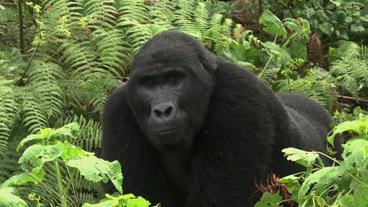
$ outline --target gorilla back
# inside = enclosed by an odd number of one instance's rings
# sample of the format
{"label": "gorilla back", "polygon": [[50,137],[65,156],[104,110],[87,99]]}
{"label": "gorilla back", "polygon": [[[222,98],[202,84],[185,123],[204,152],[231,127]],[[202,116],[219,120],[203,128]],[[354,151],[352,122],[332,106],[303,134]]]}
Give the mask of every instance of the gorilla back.
{"label": "gorilla back", "polygon": [[[162,207],[226,207],[251,206],[254,202],[253,194],[255,180],[263,180],[271,171],[282,176],[297,171],[297,167],[284,159],[281,153],[282,148],[293,146],[306,150],[318,150],[324,152],[325,140],[330,120],[328,113],[319,105],[305,98],[291,94],[282,94],[276,95],[250,72],[236,65],[221,60],[199,45],[195,39],[183,33],[168,31],[157,35],[147,42],[135,58],[130,69],[130,78],[127,84],[112,93],[105,104],[103,119],[103,158],[109,160],[117,160],[122,164],[124,177],[124,192],[142,196],[154,203],[162,203]],[[106,191],[113,192],[112,185],[106,185]]]}

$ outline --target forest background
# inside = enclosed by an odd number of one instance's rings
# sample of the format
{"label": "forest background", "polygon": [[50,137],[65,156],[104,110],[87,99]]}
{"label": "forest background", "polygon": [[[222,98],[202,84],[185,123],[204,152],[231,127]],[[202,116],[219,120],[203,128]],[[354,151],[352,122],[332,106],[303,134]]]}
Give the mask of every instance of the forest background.
{"label": "forest background", "polygon": [[[368,46],[368,0],[259,0],[209,1],[163,0],[1,0],[0,5],[0,184],[0,206],[129,206],[150,206],[149,202],[140,197],[121,192],[121,180],[120,165],[98,159],[101,146],[101,116],[104,102],[111,91],[128,80],[128,69],[132,59],[143,43],[156,34],[169,29],[176,29],[194,36],[207,48],[218,56],[254,72],[263,81],[276,92],[293,92],[312,98],[324,106],[334,117],[334,131],[328,138],[331,145],[336,134],[344,134],[346,141],[341,162],[335,159],[332,145],[329,155],[313,152],[306,152],[291,148],[284,151],[287,158],[306,167],[304,172],[281,179],[271,174],[267,183],[258,185],[259,191],[264,194],[257,206],[347,206],[368,206],[368,180]],[[94,205],[86,203],[98,203],[103,196],[100,183],[109,179],[116,183],[118,195],[108,196],[101,203]],[[327,156],[335,162],[335,166],[325,167],[319,161],[319,156]]]}

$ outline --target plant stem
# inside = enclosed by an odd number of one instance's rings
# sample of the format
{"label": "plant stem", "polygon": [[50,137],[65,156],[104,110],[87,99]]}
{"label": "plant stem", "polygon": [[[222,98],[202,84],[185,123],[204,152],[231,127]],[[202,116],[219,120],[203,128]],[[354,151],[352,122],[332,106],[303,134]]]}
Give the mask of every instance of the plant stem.
{"label": "plant stem", "polygon": [[64,190],[63,192],[63,187],[61,179],[61,173],[58,162],[56,161],[54,161],[55,166],[56,176],[58,186],[59,194],[60,197],[61,207],[68,207],[67,204],[67,200],[65,194]]}
{"label": "plant stem", "polygon": [[271,55],[265,65],[263,69],[259,75],[258,77],[261,79],[262,76],[265,71],[272,60],[274,56],[272,55]]}
{"label": "plant stem", "polygon": [[23,19],[22,4],[22,0],[18,0],[17,4],[18,6],[18,13],[19,29],[19,47],[22,54],[24,54],[25,50],[24,52],[24,36]]}

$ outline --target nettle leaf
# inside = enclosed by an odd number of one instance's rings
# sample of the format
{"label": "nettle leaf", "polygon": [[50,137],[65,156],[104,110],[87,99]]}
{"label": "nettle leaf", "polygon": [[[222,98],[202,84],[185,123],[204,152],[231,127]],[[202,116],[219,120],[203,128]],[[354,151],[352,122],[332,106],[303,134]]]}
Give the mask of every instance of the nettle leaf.
{"label": "nettle leaf", "polygon": [[90,204],[86,203],[81,207],[118,207],[122,206],[127,207],[148,207],[150,206],[150,202],[143,198],[139,196],[140,197],[137,197],[132,194],[128,194],[116,196],[112,196],[108,194],[107,194],[105,199],[103,199],[100,203],[94,204]]}
{"label": "nettle leaf", "polygon": [[291,194],[294,200],[298,199],[293,197],[295,196],[293,195],[297,195],[297,194],[301,186],[300,182],[301,178],[294,175],[291,175],[284,177],[280,179],[280,182],[286,185],[288,190]]}
{"label": "nettle leaf", "polygon": [[303,166],[308,167],[306,168],[312,167],[312,165],[319,156],[318,153],[305,151],[299,149],[293,148],[286,148],[282,150],[282,151],[287,159],[288,160],[295,162]]}
{"label": "nettle leaf", "polygon": [[269,10],[267,8],[262,14],[259,20],[259,23],[263,25],[264,27],[263,29],[265,32],[275,36],[282,36],[284,39],[287,35],[287,33],[282,23],[282,21]]}
{"label": "nettle leaf", "polygon": [[43,128],[42,130],[41,128],[39,134],[32,134],[21,140],[17,147],[17,151],[18,151],[28,142],[34,141],[36,140],[40,141],[41,140],[47,140],[50,136],[51,133],[53,129],[51,128]]}
{"label": "nettle leaf", "polygon": [[288,53],[286,49],[277,44],[276,43],[267,41],[263,43],[264,51],[271,56],[275,57],[277,61],[276,64],[279,66],[289,63],[292,59],[289,53]]}
{"label": "nettle leaf", "polygon": [[68,142],[64,142],[64,151],[62,155],[62,159],[66,162],[67,162],[72,159],[78,159],[85,156],[91,155],[91,156],[95,154],[90,152],[85,151],[79,147],[73,145]]}
{"label": "nettle leaf", "polygon": [[78,137],[80,132],[80,127],[78,123],[74,122],[69,124],[68,124],[60,128],[53,130],[50,135],[51,138],[56,138],[65,137],[74,139]]}
{"label": "nettle leaf", "polygon": [[281,202],[282,198],[279,194],[278,192],[273,194],[269,192],[264,192],[260,200],[255,205],[255,207],[280,207],[279,203]]}
{"label": "nettle leaf", "polygon": [[368,135],[368,116],[366,116],[362,114],[360,114],[358,120],[348,121],[342,123],[338,125],[333,129],[333,133],[329,136],[327,138],[329,144],[333,145],[335,136],[344,132],[354,132],[358,134],[363,136],[363,137]]}
{"label": "nettle leaf", "polygon": [[82,176],[84,176],[88,180],[95,182],[102,181],[107,182],[109,178],[119,192],[122,193],[122,176],[120,163],[117,161],[109,162],[94,156],[86,156],[78,159],[69,160],[66,164],[71,167],[77,168]]}
{"label": "nettle leaf", "polygon": [[314,189],[322,188],[320,187],[331,183],[335,180],[339,178],[339,176],[343,175],[344,172],[338,169],[338,167],[325,167],[316,171],[306,178],[301,187],[300,188],[298,195],[298,201],[301,202],[303,198],[307,198],[305,196],[308,192],[312,192],[311,188]]}
{"label": "nettle leaf", "polygon": [[295,19],[293,18],[285,18],[284,21],[284,25],[293,33],[300,39],[302,39],[307,43],[309,39],[309,37],[311,33],[310,26],[308,21],[302,18]]}
{"label": "nettle leaf", "polygon": [[123,202],[121,202],[125,205],[123,206],[130,207],[149,207],[150,203],[151,202],[149,202],[143,198],[141,197],[136,197],[138,198],[133,198],[126,200]]}
{"label": "nettle leaf", "polygon": [[57,140],[61,140],[61,138],[69,138],[74,139],[79,136],[80,128],[79,124],[75,122],[68,124],[58,129],[46,128],[40,130],[39,134],[32,134],[21,140],[17,147],[17,151],[18,151],[27,143],[33,141],[45,141],[56,138]]}
{"label": "nettle leaf", "polygon": [[358,138],[360,137],[357,137],[353,139],[350,139],[347,143],[343,145],[344,150],[342,156],[344,160],[343,164],[347,167],[356,168],[360,168],[364,169],[367,167],[368,163],[368,141],[363,139],[364,137]]}
{"label": "nettle leaf", "polygon": [[28,171],[32,169],[32,168],[41,167],[43,166],[45,162],[53,161],[54,160],[58,158],[63,154],[64,148],[64,144],[60,142],[56,143],[58,144],[52,145],[46,145],[35,144],[27,148],[22,155],[18,161],[21,166],[22,170]]}
{"label": "nettle leaf", "polygon": [[41,167],[37,167],[35,168],[34,168],[29,172],[18,174],[11,177],[2,184],[2,186],[6,186],[21,185],[32,182],[32,183],[36,184],[40,183],[43,179],[45,175],[44,169]]}
{"label": "nettle leaf", "polygon": [[0,188],[0,206],[3,207],[15,207],[13,206],[22,207],[28,207],[27,203],[21,198],[20,197],[16,195],[16,191],[15,188],[7,187],[3,188]]}
{"label": "nettle leaf", "polygon": [[292,58],[300,58],[304,60],[308,59],[307,58],[307,52],[306,43],[303,42],[298,39],[293,39],[295,40],[291,41],[289,49],[289,53],[291,54]]}
{"label": "nettle leaf", "polygon": [[84,203],[82,206],[83,207],[116,207],[117,205],[116,206],[112,200],[105,200],[107,201],[103,201],[99,203],[95,204]]}

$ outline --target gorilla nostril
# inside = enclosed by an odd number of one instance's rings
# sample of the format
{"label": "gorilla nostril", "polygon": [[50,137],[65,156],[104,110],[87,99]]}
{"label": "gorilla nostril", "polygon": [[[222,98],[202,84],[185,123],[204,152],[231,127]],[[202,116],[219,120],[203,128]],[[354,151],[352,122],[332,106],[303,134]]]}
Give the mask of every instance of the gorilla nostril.
{"label": "gorilla nostril", "polygon": [[171,115],[173,110],[173,106],[169,106],[164,112],[164,115],[168,117],[169,116]]}
{"label": "gorilla nostril", "polygon": [[[154,119],[158,121],[159,119],[168,119],[172,118],[175,113],[175,108],[173,103],[171,102],[163,102],[165,103],[161,103],[154,106],[152,110],[152,115]],[[164,120],[160,120],[162,121]]]}
{"label": "gorilla nostril", "polygon": [[161,117],[163,113],[159,110],[158,109],[154,109],[153,112],[155,116],[160,117]]}

